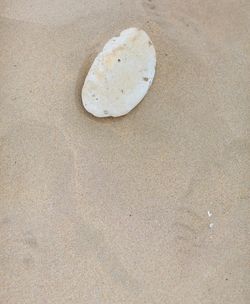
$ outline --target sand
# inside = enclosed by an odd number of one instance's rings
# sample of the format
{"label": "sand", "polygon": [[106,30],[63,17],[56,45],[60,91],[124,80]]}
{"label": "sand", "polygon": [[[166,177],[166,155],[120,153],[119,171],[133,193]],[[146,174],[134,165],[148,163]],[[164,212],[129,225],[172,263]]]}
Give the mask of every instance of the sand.
{"label": "sand", "polygon": [[[98,303],[171,304],[249,304],[249,253],[250,109],[250,1],[210,0],[206,1],[146,0],[86,0],[56,1],[40,0],[0,0],[0,84],[0,273],[0,304],[94,304]],[[157,71],[154,83],[144,100],[127,116],[116,119],[97,119],[86,112],[81,104],[81,88],[91,63],[108,39],[130,26],[137,26],[147,31],[155,45],[158,60]]]}

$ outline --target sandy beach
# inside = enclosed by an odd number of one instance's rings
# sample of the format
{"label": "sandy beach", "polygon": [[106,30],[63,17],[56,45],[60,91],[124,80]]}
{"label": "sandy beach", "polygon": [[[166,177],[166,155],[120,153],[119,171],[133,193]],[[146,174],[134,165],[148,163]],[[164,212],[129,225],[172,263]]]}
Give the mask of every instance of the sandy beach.
{"label": "sandy beach", "polygon": [[[214,304],[246,304],[250,302],[249,240],[250,204],[249,182],[250,178],[250,2],[246,0],[176,0],[73,0],[69,1],[29,0],[0,0],[0,276],[0,304],[7,304]],[[154,82],[145,98],[134,110],[124,117],[100,119],[93,117],[84,110],[81,100],[81,90],[87,73],[95,57],[109,39],[128,27],[137,27],[147,31],[154,44],[157,55],[157,68]]]}

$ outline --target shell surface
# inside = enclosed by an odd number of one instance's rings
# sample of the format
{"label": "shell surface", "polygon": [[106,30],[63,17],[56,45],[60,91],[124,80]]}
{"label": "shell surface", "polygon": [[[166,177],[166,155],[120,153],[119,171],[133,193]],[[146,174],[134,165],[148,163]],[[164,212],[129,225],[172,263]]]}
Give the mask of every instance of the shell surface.
{"label": "shell surface", "polygon": [[144,98],[154,79],[156,62],[156,53],[152,42],[147,34],[142,30],[135,28],[130,28],[121,32],[118,37],[114,37],[106,43],[103,49],[96,57],[89,71],[84,83],[82,90],[82,101],[86,110],[97,117],[106,117],[111,116],[116,117],[124,115],[131,111]]}

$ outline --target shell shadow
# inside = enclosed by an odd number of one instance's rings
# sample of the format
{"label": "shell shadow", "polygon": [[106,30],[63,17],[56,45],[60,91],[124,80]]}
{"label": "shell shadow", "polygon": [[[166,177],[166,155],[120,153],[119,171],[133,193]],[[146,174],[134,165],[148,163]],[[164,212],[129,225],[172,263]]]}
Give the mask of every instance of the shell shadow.
{"label": "shell shadow", "polygon": [[80,69],[78,73],[76,86],[75,91],[75,100],[76,106],[80,113],[81,113],[89,118],[89,119],[96,120],[92,115],[85,110],[82,104],[81,97],[81,93],[84,82],[92,63],[95,57],[95,53],[94,52],[87,56],[87,57]]}

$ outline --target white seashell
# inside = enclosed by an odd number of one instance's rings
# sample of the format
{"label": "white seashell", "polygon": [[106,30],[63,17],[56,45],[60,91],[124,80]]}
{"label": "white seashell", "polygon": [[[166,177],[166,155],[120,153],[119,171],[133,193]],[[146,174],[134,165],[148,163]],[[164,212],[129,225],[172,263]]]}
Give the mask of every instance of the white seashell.
{"label": "white seashell", "polygon": [[107,42],[102,51],[98,54],[93,63],[86,78],[82,91],[82,101],[86,110],[97,117],[106,117],[111,116],[116,117],[124,115],[131,111],[145,96],[152,83],[155,73],[156,59],[156,55],[154,47],[148,35],[142,30],[135,28],[130,28],[121,32],[120,36],[113,38]]}

